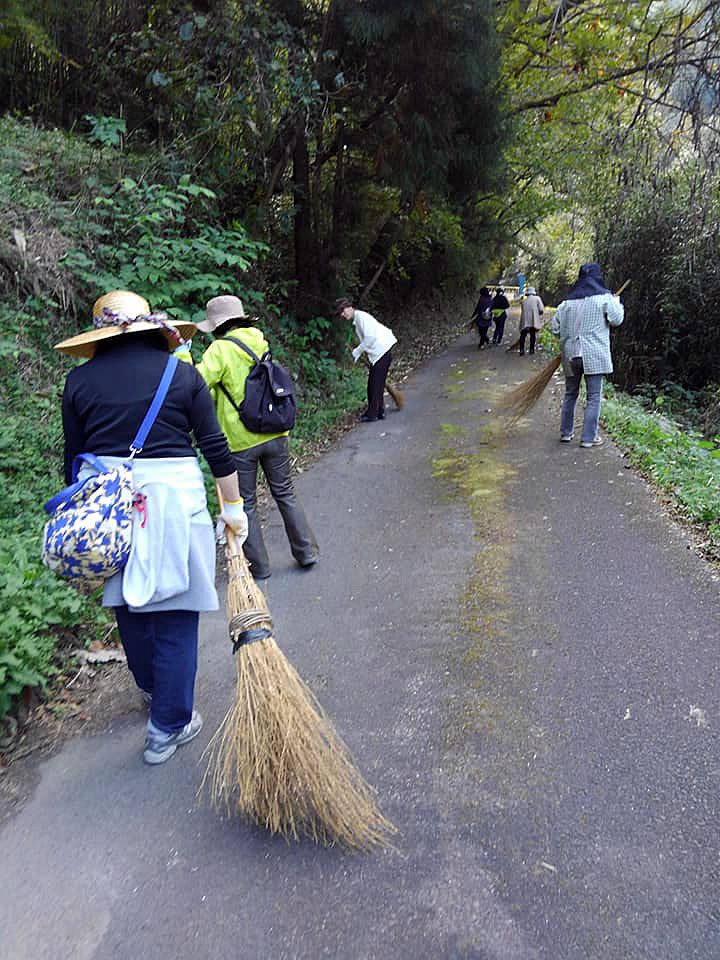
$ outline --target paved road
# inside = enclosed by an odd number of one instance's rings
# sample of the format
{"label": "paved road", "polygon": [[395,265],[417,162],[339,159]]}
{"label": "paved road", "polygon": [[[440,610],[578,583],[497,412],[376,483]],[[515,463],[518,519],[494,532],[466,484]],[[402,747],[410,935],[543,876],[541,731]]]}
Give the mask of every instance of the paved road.
{"label": "paved road", "polygon": [[323,548],[322,564],[309,573],[292,568],[276,513],[270,515],[269,543],[276,568],[268,593],[281,646],[322,700],[400,832],[399,851],[356,856],[270,838],[258,829],[221,819],[194,798],[202,773],[197,760],[232,695],[233,669],[222,615],[205,618],[197,698],[207,729],[163,767],[149,769],[141,763],[143,720],[139,711],[118,717],[109,733],[75,740],[44,764],[33,796],[0,833],[0,956],[6,960],[130,960],[222,960],[226,958],[376,960],[660,960],[720,957],[718,825],[720,772],[717,647],[719,606],[716,580],[611,445],[591,452],[557,442],[556,401],[550,394],[509,441],[495,434],[492,409],[498,389],[530,370],[528,358],[478,351],[467,337],[415,373],[407,388],[407,409],[382,423],[359,426],[299,481]]}

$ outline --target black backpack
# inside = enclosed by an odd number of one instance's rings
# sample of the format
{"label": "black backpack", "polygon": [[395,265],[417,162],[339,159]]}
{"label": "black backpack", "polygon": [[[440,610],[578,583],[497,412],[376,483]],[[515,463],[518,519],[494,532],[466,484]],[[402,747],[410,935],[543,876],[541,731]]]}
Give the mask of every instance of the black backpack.
{"label": "black backpack", "polygon": [[293,383],[287,371],[278,363],[273,361],[269,350],[259,359],[243,341],[231,336],[221,338],[231,341],[244,350],[254,361],[246,379],[244,400],[238,407],[223,384],[217,384],[237,412],[245,427],[252,432],[273,434],[288,431],[294,427],[296,412],[296,405]]}

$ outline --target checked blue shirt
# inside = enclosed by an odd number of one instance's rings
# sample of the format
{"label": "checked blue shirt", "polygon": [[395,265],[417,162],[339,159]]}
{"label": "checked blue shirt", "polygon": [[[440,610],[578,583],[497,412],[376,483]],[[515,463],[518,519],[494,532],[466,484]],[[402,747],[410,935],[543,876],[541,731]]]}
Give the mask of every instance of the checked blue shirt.
{"label": "checked blue shirt", "polygon": [[559,336],[563,358],[563,364],[566,375],[572,375],[571,360],[578,355],[577,342],[579,338],[580,355],[582,355],[584,374],[607,374],[613,371],[610,347],[610,326],[619,326],[624,320],[624,307],[618,298],[609,293],[592,296],[582,299],[561,301],[551,321],[551,329]]}

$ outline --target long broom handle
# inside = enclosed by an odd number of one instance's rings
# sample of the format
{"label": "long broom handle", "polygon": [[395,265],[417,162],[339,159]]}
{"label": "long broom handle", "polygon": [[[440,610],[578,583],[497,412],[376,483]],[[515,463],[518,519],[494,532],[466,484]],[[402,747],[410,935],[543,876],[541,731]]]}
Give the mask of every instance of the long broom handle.
{"label": "long broom handle", "polygon": [[617,291],[615,294],[615,296],[619,297],[631,282],[631,278],[628,278]]}

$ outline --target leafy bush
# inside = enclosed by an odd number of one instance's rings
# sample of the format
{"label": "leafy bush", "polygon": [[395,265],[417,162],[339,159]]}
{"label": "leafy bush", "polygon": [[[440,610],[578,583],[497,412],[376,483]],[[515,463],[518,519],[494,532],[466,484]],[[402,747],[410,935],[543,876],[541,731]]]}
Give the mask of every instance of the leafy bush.
{"label": "leafy bush", "polygon": [[611,286],[631,277],[632,283],[623,295],[627,318],[613,339],[617,370],[616,381],[625,389],[634,390],[639,384],[672,382],[687,390],[699,391],[716,378],[720,360],[720,340],[711,334],[720,299],[720,277],[717,270],[717,235],[720,222],[720,174],[691,161],[629,188],[624,185],[598,215],[597,252]]}
{"label": "leafy bush", "polygon": [[203,318],[207,300],[217,294],[231,291],[241,296],[251,308],[262,306],[264,297],[240,278],[268,247],[250,238],[241,223],[227,227],[217,227],[208,222],[213,219],[202,202],[216,200],[216,194],[183,175],[175,188],[161,183],[141,182],[126,176],[115,187],[105,187],[95,199],[102,240],[92,252],[80,249],[69,251],[64,261],[75,277],[97,290],[130,289],[145,297],[154,309],[165,309],[179,320],[197,322]]}
{"label": "leafy bush", "polygon": [[[28,531],[21,534],[4,535],[0,549],[0,605],[4,611],[0,622],[0,716],[7,712],[14,698],[26,687],[44,686],[54,672],[53,659],[57,643],[57,632],[78,629],[87,634],[89,608],[99,610],[97,605],[60,580],[43,566],[39,558],[40,542],[39,533]],[[105,623],[105,616],[99,613],[93,620],[98,624]]]}
{"label": "leafy bush", "polygon": [[627,452],[632,462],[641,468],[655,484],[669,495],[671,500],[687,519],[706,528],[715,554],[720,555],[720,443],[704,440],[699,432],[686,429],[662,414],[645,410],[639,401],[615,391],[608,385],[607,395],[603,403],[603,418],[613,436]]}

